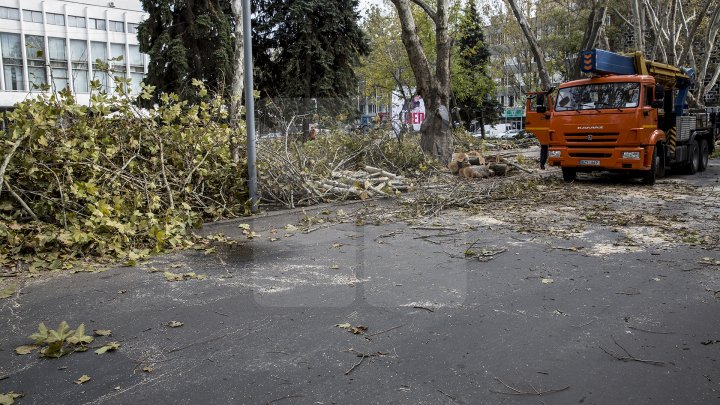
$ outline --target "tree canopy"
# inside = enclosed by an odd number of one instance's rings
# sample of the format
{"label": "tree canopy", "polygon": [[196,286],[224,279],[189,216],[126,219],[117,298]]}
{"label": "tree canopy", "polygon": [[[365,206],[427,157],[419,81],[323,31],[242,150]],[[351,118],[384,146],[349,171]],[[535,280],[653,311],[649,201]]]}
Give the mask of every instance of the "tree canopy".
{"label": "tree canopy", "polygon": [[142,0],[143,9],[148,13],[148,18],[138,27],[138,38],[140,45],[140,50],[150,56],[148,72],[145,82],[155,86],[159,92],[174,92],[184,98],[192,98],[195,94],[192,84],[192,79],[198,79],[211,91],[225,94],[231,85],[233,75],[234,47],[233,28],[235,23],[229,0]]}
{"label": "tree canopy", "polygon": [[303,98],[318,97],[347,98],[357,90],[357,79],[354,68],[359,64],[359,58],[369,52],[367,40],[358,23],[357,0],[261,0],[255,3],[255,20],[253,25],[254,41],[255,75],[257,87],[262,96],[279,97],[299,97]]}

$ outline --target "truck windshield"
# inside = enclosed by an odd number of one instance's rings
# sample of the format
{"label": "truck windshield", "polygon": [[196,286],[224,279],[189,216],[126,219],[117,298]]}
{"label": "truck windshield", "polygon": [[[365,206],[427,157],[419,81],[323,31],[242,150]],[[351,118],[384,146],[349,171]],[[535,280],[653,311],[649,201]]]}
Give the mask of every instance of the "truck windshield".
{"label": "truck windshield", "polygon": [[593,84],[589,85],[569,87],[560,89],[557,98],[555,111],[589,110],[592,109],[606,109],[611,108],[615,109],[630,108],[638,107],[640,88],[639,83],[632,82]]}

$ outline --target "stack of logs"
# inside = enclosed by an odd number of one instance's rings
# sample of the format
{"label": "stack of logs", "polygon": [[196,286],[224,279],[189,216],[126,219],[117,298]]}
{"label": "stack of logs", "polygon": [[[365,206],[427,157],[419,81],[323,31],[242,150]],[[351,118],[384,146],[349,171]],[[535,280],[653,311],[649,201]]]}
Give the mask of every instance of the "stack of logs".
{"label": "stack of logs", "polygon": [[472,151],[465,153],[454,153],[451,158],[448,167],[453,174],[458,174],[463,177],[470,178],[486,178],[494,176],[503,176],[507,174],[512,166],[517,166],[498,155],[483,157],[481,153],[477,151]]}
{"label": "stack of logs", "polygon": [[371,197],[380,196],[387,197],[400,192],[408,191],[410,187],[406,182],[404,177],[381,169],[370,166],[365,166],[364,170],[356,171],[340,171],[332,173],[332,178],[314,182],[314,186],[326,196],[330,194],[334,195],[349,196],[354,196],[361,199],[366,199]]}

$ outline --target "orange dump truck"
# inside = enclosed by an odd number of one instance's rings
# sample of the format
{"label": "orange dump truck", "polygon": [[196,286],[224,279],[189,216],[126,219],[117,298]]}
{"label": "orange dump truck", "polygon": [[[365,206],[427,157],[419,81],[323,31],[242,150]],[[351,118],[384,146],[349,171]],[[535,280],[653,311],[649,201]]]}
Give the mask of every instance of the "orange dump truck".
{"label": "orange dump truck", "polygon": [[[551,106],[537,105],[535,116],[528,118],[538,128],[539,138],[547,138],[549,165],[562,167],[564,181],[574,181],[577,172],[598,171],[623,171],[641,176],[645,184],[655,184],[655,179],[664,175],[666,168],[692,173],[706,169],[709,155],[713,151],[715,138],[718,133],[720,118],[717,109],[687,110],[685,99],[693,78],[693,70],[645,60],[641,53],[628,56],[601,50],[589,50],[581,54],[581,70],[590,77],[561,84]],[[543,131],[547,127],[547,136]]]}

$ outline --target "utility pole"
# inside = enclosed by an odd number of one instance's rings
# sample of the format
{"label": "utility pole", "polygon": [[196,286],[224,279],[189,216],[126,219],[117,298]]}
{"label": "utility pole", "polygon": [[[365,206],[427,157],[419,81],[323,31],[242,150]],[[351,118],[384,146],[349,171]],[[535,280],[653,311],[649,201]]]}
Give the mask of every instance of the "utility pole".
{"label": "utility pole", "polygon": [[243,0],[243,36],[245,83],[246,126],[247,138],[248,182],[251,201],[251,210],[253,213],[257,212],[258,205],[257,182],[256,149],[256,145],[254,99],[253,88],[254,90],[253,75],[252,42],[251,19],[251,7],[250,0]]}

